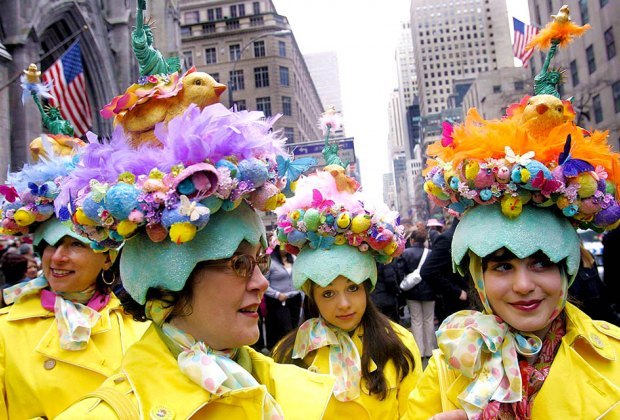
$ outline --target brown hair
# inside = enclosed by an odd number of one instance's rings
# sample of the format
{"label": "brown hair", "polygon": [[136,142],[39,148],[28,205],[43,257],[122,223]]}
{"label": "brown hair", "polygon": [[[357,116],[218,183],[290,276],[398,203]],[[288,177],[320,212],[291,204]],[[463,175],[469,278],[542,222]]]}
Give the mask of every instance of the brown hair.
{"label": "brown hair", "polygon": [[[367,300],[367,306],[360,323],[364,330],[364,334],[362,339],[363,351],[361,355],[362,377],[371,395],[376,394],[379,400],[383,400],[387,397],[388,391],[387,384],[383,373],[385,365],[391,360],[394,364],[399,377],[399,383],[414,369],[415,364],[413,354],[403,343],[390,323],[389,319],[378,311],[370,298],[370,281],[363,282]],[[294,364],[307,369],[303,361],[292,359],[292,350],[295,343],[298,327],[285,336],[272,350],[272,356],[276,362],[281,363]],[[308,293],[304,301],[304,319],[317,318],[320,314],[317,306],[312,297],[312,293]],[[374,362],[378,368],[372,372],[369,371],[370,360]],[[311,282],[311,291],[315,284]]]}

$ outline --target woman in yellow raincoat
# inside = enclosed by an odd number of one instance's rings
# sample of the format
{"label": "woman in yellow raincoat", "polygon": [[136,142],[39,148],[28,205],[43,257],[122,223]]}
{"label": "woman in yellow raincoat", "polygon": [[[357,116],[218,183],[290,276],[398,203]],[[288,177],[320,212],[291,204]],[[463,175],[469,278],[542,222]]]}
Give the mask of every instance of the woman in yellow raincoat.
{"label": "woman in yellow raincoat", "polygon": [[54,215],[54,201],[59,193],[59,181],[73,170],[75,164],[73,156],[49,156],[34,165],[26,165],[21,171],[9,175],[8,184],[3,186],[2,229],[4,234],[19,234],[34,233],[34,244],[42,259],[42,276],[2,290],[3,300],[8,305],[0,310],[0,418],[20,419],[42,417],[53,418],[85,392],[93,391],[119,367],[123,354],[144,333],[145,327],[124,313],[118,299],[111,291],[115,277],[111,268],[116,254],[114,250],[96,254],[89,245],[89,241],[73,232]]}
{"label": "woman in yellow raincoat", "polygon": [[[125,288],[135,302],[125,306],[137,320],[153,320],[143,338],[128,351],[118,374],[58,418],[173,418],[246,419],[321,418],[330,396],[334,379],[308,372],[293,366],[276,365],[272,360],[248,347],[258,340],[258,307],[269,284],[264,276],[270,264],[263,224],[255,209],[270,209],[283,199],[279,189],[283,184],[276,167],[276,155],[282,155],[281,143],[271,131],[272,121],[264,119],[262,112],[232,112],[218,103],[201,110],[192,106],[182,115],[170,121],[167,129],[158,133],[163,148],[146,147],[133,151],[119,130],[110,145],[90,145],[84,162],[91,161],[89,154],[107,157],[94,182],[84,179],[73,186],[77,193],[76,228],[88,236],[126,239],[120,261],[121,277]],[[105,194],[106,200],[95,201],[98,193]],[[92,169],[85,165],[84,174]]]}

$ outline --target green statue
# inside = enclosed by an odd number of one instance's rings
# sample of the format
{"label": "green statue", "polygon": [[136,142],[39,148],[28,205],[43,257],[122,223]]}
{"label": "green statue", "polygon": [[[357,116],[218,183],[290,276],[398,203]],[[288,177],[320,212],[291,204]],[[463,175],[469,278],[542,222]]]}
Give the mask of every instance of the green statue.
{"label": "green statue", "polygon": [[40,109],[45,127],[49,130],[49,133],[55,135],[59,134],[63,134],[72,137],[74,136],[74,129],[70,122],[62,118],[61,114],[59,109],[55,107],[49,107],[46,113]]}
{"label": "green statue", "polygon": [[534,95],[548,94],[560,98],[560,94],[558,89],[561,78],[561,72],[556,69],[549,70],[550,63],[558,48],[559,40],[554,40],[550,43],[552,44],[550,48],[540,73],[534,78]]}
{"label": "green statue", "polygon": [[332,165],[338,165],[344,168],[348,167],[348,163],[343,162],[338,155],[339,147],[337,143],[331,144],[329,142],[329,135],[330,129],[328,126],[327,130],[327,134],[325,138],[325,144],[322,153],[324,157],[325,161],[325,166]]}
{"label": "green statue", "polygon": [[143,11],[146,10],[146,0],[138,0],[138,4],[136,16],[136,26],[132,33],[132,46],[140,67],[140,75],[143,76],[162,74],[166,75],[180,71],[180,63],[178,57],[172,57],[166,60],[163,56],[162,53],[153,47],[153,35],[152,30],[149,24],[144,22],[144,18]]}

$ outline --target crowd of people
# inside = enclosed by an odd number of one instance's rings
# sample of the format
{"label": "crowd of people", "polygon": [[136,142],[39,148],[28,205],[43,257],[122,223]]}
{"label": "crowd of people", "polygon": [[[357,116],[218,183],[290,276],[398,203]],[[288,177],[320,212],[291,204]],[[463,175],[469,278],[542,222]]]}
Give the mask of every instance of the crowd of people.
{"label": "crowd of people", "polygon": [[[454,217],[447,227],[438,217],[406,227],[397,213],[365,193],[346,168],[329,136],[339,128],[339,115],[328,109],[318,121],[325,137],[322,168],[303,174],[313,163],[291,160],[272,119],[257,111],[229,109],[216,102],[223,86],[193,68],[181,75],[175,60],[167,61],[153,48],[151,26],[143,21],[144,0],[140,0],[132,40],[142,77],[104,108],[103,116],[114,116],[117,126],[110,140],[90,135],[88,145],[71,137],[71,130],[44,135],[42,147],[31,148],[34,160],[9,176],[0,190],[3,287],[0,320],[0,418],[117,419],[443,419],[619,418],[620,414],[620,329],[594,260],[580,242],[576,227],[612,232],[603,240],[610,251],[614,250],[613,234],[620,223],[620,154],[610,150],[603,132],[576,127],[570,105],[553,94],[560,77],[537,76],[535,96],[512,106],[503,119],[487,120],[471,109],[465,121],[429,147],[423,187],[432,203]],[[194,89],[209,97],[208,103],[192,103],[162,121],[158,101],[176,95],[182,89]],[[537,36],[557,46],[579,32],[575,25],[557,19]],[[30,66],[22,83],[35,100],[49,88],[38,80],[36,65]],[[260,214],[273,211],[278,223],[268,237]],[[550,121],[543,114],[550,110],[562,115]],[[608,321],[593,320],[594,312]]]}

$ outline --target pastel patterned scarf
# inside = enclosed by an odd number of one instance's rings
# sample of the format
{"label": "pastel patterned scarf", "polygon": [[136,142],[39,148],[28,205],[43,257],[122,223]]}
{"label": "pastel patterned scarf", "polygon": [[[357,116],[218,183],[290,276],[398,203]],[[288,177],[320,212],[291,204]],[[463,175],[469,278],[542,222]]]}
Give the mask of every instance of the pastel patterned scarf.
{"label": "pastel patterned scarf", "polygon": [[360,393],[361,373],[361,361],[359,353],[353,341],[347,332],[330,325],[320,317],[307,320],[299,327],[292,353],[292,359],[302,359],[311,352],[322,347],[329,346],[329,357],[330,373],[336,380],[333,393],[336,399],[344,402],[353,400],[359,397]]}
{"label": "pastel patterned scarf", "polygon": [[81,292],[63,293],[55,293],[47,289],[49,285],[47,280],[42,276],[32,280],[20,283],[3,290],[4,300],[8,305],[18,301],[23,297],[40,293],[42,306],[46,309],[54,312],[58,330],[61,348],[66,350],[77,351],[85,349],[90,339],[91,331],[98,321],[101,315],[98,311],[105,307],[109,301],[110,296],[99,293],[94,285]]}
{"label": "pastel patterned scarf", "polygon": [[[484,287],[482,261],[477,255],[470,253],[470,271],[477,291],[485,309],[484,313],[469,310],[459,311],[446,318],[436,333],[439,347],[442,351],[448,364],[472,380],[465,390],[457,397],[470,419],[480,419],[484,410],[492,400],[502,404],[519,403],[525,398],[521,371],[517,354],[527,357],[537,355],[543,347],[542,340],[533,334],[516,331],[492,312]],[[549,320],[549,324],[558,317],[565,305],[568,283],[565,273],[561,270],[563,288],[561,297]]]}
{"label": "pastel patterned scarf", "polygon": [[[243,349],[233,349],[229,351],[216,351],[207,346],[201,341],[196,341],[193,337],[165,321],[172,309],[168,304],[159,300],[153,300],[146,303],[146,314],[148,318],[153,320],[160,332],[160,335],[172,353],[176,356],[180,371],[195,383],[212,394],[220,396],[233,390],[263,386],[247,370],[252,368],[248,353]],[[285,418],[278,403],[267,391],[262,404],[263,420],[281,420]]]}

